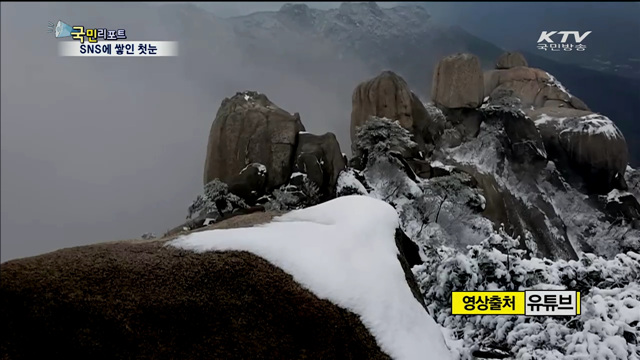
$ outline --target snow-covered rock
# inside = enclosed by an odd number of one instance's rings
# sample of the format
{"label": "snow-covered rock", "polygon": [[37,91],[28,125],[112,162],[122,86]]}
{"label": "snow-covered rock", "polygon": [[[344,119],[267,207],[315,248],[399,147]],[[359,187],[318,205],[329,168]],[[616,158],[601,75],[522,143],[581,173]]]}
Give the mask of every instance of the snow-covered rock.
{"label": "snow-covered rock", "polygon": [[586,111],[567,108],[542,108],[532,111],[528,111],[528,115],[533,119],[541,135],[550,158],[557,162],[563,170],[571,168],[576,169],[592,192],[604,194],[615,188],[624,188],[623,179],[629,158],[626,140],[614,123],[604,115],[596,114]]}
{"label": "snow-covered rock", "polygon": [[198,252],[215,251],[247,251],[262,257],[291,274],[293,278],[320,298],[328,300],[359,315],[365,325],[375,337],[383,350],[395,359],[450,359],[451,355],[438,326],[415,298],[408,285],[397,257],[398,253],[394,235],[399,223],[398,215],[394,208],[383,202],[366,196],[345,196],[316,206],[291,212],[276,218],[271,223],[255,228],[227,230],[216,230],[193,233],[170,242],[170,246]]}

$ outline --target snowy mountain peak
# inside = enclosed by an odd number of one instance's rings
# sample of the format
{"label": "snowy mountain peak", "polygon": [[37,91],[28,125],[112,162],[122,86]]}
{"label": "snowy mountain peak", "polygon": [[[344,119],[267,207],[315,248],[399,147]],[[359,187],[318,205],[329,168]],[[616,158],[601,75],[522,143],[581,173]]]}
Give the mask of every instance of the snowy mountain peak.
{"label": "snowy mountain peak", "polygon": [[280,8],[279,12],[284,13],[296,14],[297,15],[307,13],[311,10],[310,9],[307,4],[301,3],[303,4],[298,4],[286,3]]}
{"label": "snowy mountain peak", "polygon": [[376,2],[362,2],[358,3],[344,2],[339,6],[338,12],[343,15],[354,16],[354,17],[371,16],[380,17],[384,16],[382,9],[378,6]]}
{"label": "snowy mountain peak", "polygon": [[[324,36],[348,47],[353,43],[372,38],[377,40],[410,34],[423,33],[431,26],[427,20],[431,17],[423,7],[411,5],[384,9],[380,7],[374,2],[348,3],[344,2],[337,8],[326,10],[313,9],[304,4],[285,4],[276,12],[263,12],[230,19],[235,23],[236,32],[257,34],[267,29],[279,29],[279,31],[292,31],[297,32],[303,30]],[[282,35],[270,33],[270,35],[279,37]]]}
{"label": "snowy mountain peak", "polygon": [[295,4],[287,3],[282,6],[278,12],[278,13],[295,22],[299,25],[306,26],[313,24],[313,15],[312,10],[305,4]]}

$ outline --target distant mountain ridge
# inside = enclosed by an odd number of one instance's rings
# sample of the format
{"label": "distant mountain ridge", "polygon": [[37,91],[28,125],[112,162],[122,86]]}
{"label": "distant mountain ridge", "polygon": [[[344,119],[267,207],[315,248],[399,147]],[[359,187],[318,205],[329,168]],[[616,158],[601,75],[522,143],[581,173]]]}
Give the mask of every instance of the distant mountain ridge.
{"label": "distant mountain ridge", "polygon": [[[391,69],[402,75],[421,97],[426,98],[430,95],[432,70],[441,57],[458,52],[474,53],[480,58],[483,68],[490,69],[494,67],[495,60],[504,50],[465,31],[462,27],[438,25],[424,7],[417,5],[404,5],[386,9],[381,8],[374,2],[362,3],[343,3],[338,9],[324,10],[313,9],[304,4],[285,4],[278,12],[262,12],[224,20],[232,24],[233,30],[240,39],[251,44],[261,43],[261,51],[256,51],[255,56],[263,56],[262,52],[272,50],[281,39],[297,38],[300,46],[299,51],[303,53],[306,45],[316,42],[328,42],[340,51],[335,55],[337,59],[349,57],[360,59],[370,68],[370,73]],[[615,121],[627,139],[631,154],[631,163],[640,164],[640,127],[635,120],[640,114],[640,81],[554,61],[536,54],[526,53],[531,66],[541,68],[553,74],[577,96],[583,99],[597,112],[603,113]]]}

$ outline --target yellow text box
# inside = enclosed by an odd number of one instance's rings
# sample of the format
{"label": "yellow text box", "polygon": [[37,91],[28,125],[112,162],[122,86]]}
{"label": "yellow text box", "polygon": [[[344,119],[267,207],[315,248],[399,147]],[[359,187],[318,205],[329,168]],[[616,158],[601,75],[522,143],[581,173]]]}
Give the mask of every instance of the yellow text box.
{"label": "yellow text box", "polygon": [[477,292],[452,292],[452,315],[525,315],[525,292],[486,291],[479,291]]}

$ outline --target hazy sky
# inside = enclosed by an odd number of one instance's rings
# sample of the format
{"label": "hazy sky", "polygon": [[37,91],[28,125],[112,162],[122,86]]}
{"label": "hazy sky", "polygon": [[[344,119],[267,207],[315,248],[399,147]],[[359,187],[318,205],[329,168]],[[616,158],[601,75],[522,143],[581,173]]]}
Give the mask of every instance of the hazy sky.
{"label": "hazy sky", "polygon": [[[239,16],[261,11],[278,11],[285,3],[304,3],[313,8],[327,10],[325,9],[338,8],[342,2],[227,2],[203,3],[193,3],[205,9],[214,13],[218,16],[223,17]],[[384,8],[393,7],[399,4],[398,2],[376,2],[379,6]]]}
{"label": "hazy sky", "polygon": [[[147,4],[99,3],[2,3],[1,24],[1,261],[34,255],[65,247],[138,237],[148,231],[160,234],[184,222],[188,205],[201,190],[208,133],[216,112],[223,98],[248,89],[264,92],[278,105],[291,112],[300,112],[304,123],[310,131],[321,133],[331,130],[337,134],[345,151],[349,148],[348,137],[351,91],[365,76],[356,63],[344,74],[337,74],[330,64],[311,64],[326,84],[291,74],[286,69],[304,65],[291,56],[260,61],[260,66],[248,65],[245,54],[233,47],[234,40],[212,30],[217,41],[232,45],[208,57],[149,59],[63,58],[56,56],[57,40],[45,30],[49,21],[94,22],[111,27],[123,26],[138,40],[166,39],[182,30],[145,11]],[[266,9],[277,10],[282,4],[215,3],[199,5],[220,9],[220,15],[233,15]],[[328,53],[335,57],[334,50],[315,46],[306,55]],[[340,88],[342,93],[331,92],[328,88]]]}

